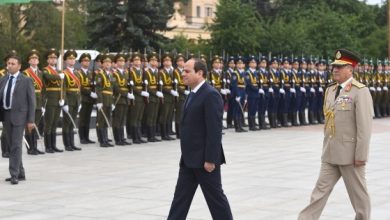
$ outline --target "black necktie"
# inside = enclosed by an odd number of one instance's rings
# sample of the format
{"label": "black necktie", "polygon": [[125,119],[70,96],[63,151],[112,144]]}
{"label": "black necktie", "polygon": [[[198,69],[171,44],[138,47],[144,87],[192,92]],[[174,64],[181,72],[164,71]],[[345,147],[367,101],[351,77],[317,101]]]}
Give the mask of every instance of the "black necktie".
{"label": "black necktie", "polygon": [[336,99],[340,93],[340,92],[342,88],[342,87],[340,84],[337,88],[337,90],[335,96],[335,101]]}
{"label": "black necktie", "polygon": [[187,108],[192,99],[195,94],[194,92],[190,92],[190,94],[188,95],[186,104],[185,108]]}
{"label": "black necktie", "polygon": [[10,76],[8,83],[6,94],[6,107],[8,108],[12,107],[10,105],[11,92],[13,80],[14,76]]}

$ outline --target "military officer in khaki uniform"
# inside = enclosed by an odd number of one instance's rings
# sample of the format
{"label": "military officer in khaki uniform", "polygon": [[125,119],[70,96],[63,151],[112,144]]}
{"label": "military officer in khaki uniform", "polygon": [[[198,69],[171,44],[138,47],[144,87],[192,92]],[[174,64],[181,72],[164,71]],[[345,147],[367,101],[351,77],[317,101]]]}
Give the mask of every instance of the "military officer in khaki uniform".
{"label": "military officer in khaki uniform", "polygon": [[74,124],[77,117],[78,109],[80,101],[80,77],[74,66],[76,62],[77,53],[74,49],[69,49],[64,55],[65,68],[63,72],[64,72],[65,76],[64,80],[65,100],[65,104],[62,109],[63,109],[63,114],[62,133],[64,146],[66,151],[82,150],[75,145],[73,129],[76,129],[75,124]]}
{"label": "military officer in khaki uniform", "polygon": [[47,153],[64,152],[56,147],[56,131],[57,125],[60,115],[60,111],[63,106],[65,102],[64,99],[63,82],[65,75],[64,73],[59,73],[56,68],[57,63],[58,59],[59,53],[56,49],[53,48],[48,51],[46,55],[48,66],[43,69],[43,79],[45,90],[45,98],[46,108],[44,116],[44,134],[45,150]]}
{"label": "military officer in khaki uniform", "polygon": [[[44,88],[42,75],[42,71],[38,67],[40,54],[37,50],[33,49],[28,54],[27,59],[30,67],[24,70],[23,74],[31,78],[34,85],[35,91],[36,102],[35,117],[35,124],[37,128],[43,126],[42,114],[44,107],[43,100],[44,92]],[[37,132],[34,128],[30,134],[26,128],[25,133],[25,138],[28,143],[30,148],[27,153],[31,155],[45,154],[37,148],[37,140],[38,136]],[[39,132],[41,133],[41,129]]]}
{"label": "military officer in khaki uniform", "polygon": [[112,60],[109,54],[103,54],[101,60],[102,58],[102,68],[98,70],[95,77],[97,98],[97,103],[96,105],[98,110],[97,115],[96,129],[99,143],[100,143],[100,147],[113,147],[113,145],[109,143],[108,134],[108,129],[111,117],[111,112],[113,101],[113,92],[112,77],[111,68]]}
{"label": "military officer in khaki uniform", "polygon": [[158,82],[158,57],[157,53],[153,52],[148,57],[149,64],[149,68],[142,74],[144,74],[143,78],[147,81],[147,90],[150,94],[148,103],[145,108],[145,114],[147,130],[147,134],[148,142],[160,142],[161,140],[156,137],[156,130],[157,118],[159,107],[159,103],[160,99],[163,99],[163,94],[160,89],[161,87]]}
{"label": "military officer in khaki uniform", "polygon": [[96,143],[89,139],[90,122],[93,105],[97,97],[97,95],[92,88],[94,87],[93,83],[94,81],[93,76],[93,72],[88,69],[90,64],[91,59],[91,55],[88,53],[83,53],[79,59],[79,63],[81,64],[81,68],[77,70],[78,75],[80,78],[80,82],[81,104],[81,108],[79,114],[79,128],[80,144],[91,144]]}
{"label": "military officer in khaki uniform", "polygon": [[176,57],[176,63],[177,67],[175,69],[173,73],[174,84],[175,88],[173,89],[178,92],[179,96],[175,98],[175,107],[174,105],[175,112],[174,110],[175,116],[174,114],[176,138],[180,139],[180,123],[183,110],[184,103],[187,96],[189,94],[189,90],[188,90],[186,85],[184,85],[182,77],[183,69],[184,71],[185,57],[180,52]]}
{"label": "military officer in khaki uniform", "polygon": [[126,115],[129,102],[127,98],[131,98],[129,92],[128,84],[129,80],[129,73],[127,69],[125,69],[126,55],[119,53],[115,56],[114,61],[116,64],[116,68],[113,73],[114,99],[114,105],[115,107],[112,114],[112,122],[113,120],[112,127],[114,136],[115,144],[118,145],[131,145],[131,143],[127,142],[124,134],[124,130],[126,119]]}
{"label": "military officer in khaki uniform", "polygon": [[365,165],[368,159],[368,155],[371,132],[373,113],[372,105],[367,104],[373,102],[369,91],[367,87],[355,80],[352,76],[353,68],[360,59],[355,53],[344,49],[336,50],[336,59],[332,64],[334,67],[333,73],[334,79],[337,83],[330,85],[326,91],[324,105],[325,123],[323,148],[321,170],[317,183],[312,193],[310,203],[299,215],[298,220],[316,220],[320,218],[321,213],[334,186],[338,181],[342,177],[346,186],[351,202],[356,214],[355,220],[366,220],[370,219],[370,199],[367,191],[365,175]]}

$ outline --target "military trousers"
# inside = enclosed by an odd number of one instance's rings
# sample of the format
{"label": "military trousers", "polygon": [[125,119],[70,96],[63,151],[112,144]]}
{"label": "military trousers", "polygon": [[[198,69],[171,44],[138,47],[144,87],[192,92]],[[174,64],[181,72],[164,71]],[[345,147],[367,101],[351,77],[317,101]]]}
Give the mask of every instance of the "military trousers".
{"label": "military trousers", "polygon": [[142,119],[143,117],[145,107],[145,103],[143,97],[138,95],[135,95],[135,102],[134,106],[131,107],[131,113],[130,117],[131,117],[130,121],[130,125],[134,127],[137,126],[141,126]]}
{"label": "military trousers", "polygon": [[128,110],[128,105],[126,104],[117,104],[112,114],[112,127],[115,128],[120,128],[124,126],[125,126],[126,122],[126,117]]}
{"label": "military trousers", "polygon": [[61,107],[58,105],[47,105],[46,108],[44,118],[44,131],[45,135],[50,135],[48,134],[56,133],[57,124],[60,116]]}
{"label": "military trousers", "polygon": [[325,206],[329,196],[338,180],[342,177],[344,181],[351,203],[356,214],[355,220],[370,220],[370,199],[367,191],[365,175],[366,166],[342,165],[335,165],[323,162],[321,166],[320,174],[315,187],[312,193],[310,203],[307,207],[303,209],[299,215],[298,220],[318,220]]}
{"label": "military trousers", "polygon": [[157,100],[156,102],[150,101],[145,107],[145,114],[146,122],[147,126],[156,126],[158,114],[159,106],[159,101]]}
{"label": "military trousers", "polygon": [[82,102],[81,108],[79,114],[79,126],[84,127],[85,127],[89,128],[90,126],[91,115],[93,108],[93,103]]}
{"label": "military trousers", "polygon": [[175,104],[175,123],[181,124],[180,123],[183,111],[184,104],[185,102],[185,98],[179,98]]}
{"label": "military trousers", "polygon": [[107,118],[108,122],[110,122],[111,118],[111,106],[104,106],[100,109],[98,109],[97,116],[97,122],[96,127],[99,128],[105,128],[109,127],[109,124],[107,124],[105,117]]}
{"label": "military trousers", "polygon": [[72,121],[72,119],[74,123],[76,123],[75,121],[77,117],[78,110],[78,106],[76,105],[68,105],[69,109],[67,114],[64,110],[63,113],[63,119],[62,132],[65,133],[69,133],[73,131],[73,129],[76,129],[73,124]]}

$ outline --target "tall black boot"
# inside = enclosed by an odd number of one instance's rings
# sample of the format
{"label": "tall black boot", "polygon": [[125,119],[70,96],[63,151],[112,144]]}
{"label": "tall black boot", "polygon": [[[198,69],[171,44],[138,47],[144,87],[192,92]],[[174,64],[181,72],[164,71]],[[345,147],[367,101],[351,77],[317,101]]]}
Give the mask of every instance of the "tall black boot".
{"label": "tall black boot", "polygon": [[71,148],[69,137],[69,133],[65,132],[62,132],[62,136],[64,147],[66,151],[73,151],[72,146]]}
{"label": "tall black boot", "polygon": [[257,131],[258,130],[255,125],[254,121],[254,117],[250,116],[248,116],[248,120],[249,128],[250,131]]}
{"label": "tall black boot", "polygon": [[[170,140],[174,140],[176,139],[170,136],[171,135],[168,130],[170,127],[172,130],[172,124],[173,123],[169,122],[165,125],[167,127],[165,128],[169,128],[165,131],[166,135],[166,138]],[[173,133],[172,131],[172,135],[175,135],[174,131]]]}
{"label": "tall black boot", "polygon": [[90,129],[87,125],[87,127],[85,127],[85,131],[84,136],[85,134],[85,139],[86,139],[88,144],[93,144],[96,142],[91,140],[90,141],[89,136]]}
{"label": "tall black boot", "polygon": [[38,133],[37,135],[35,130],[31,131],[33,132],[31,136],[34,149],[38,154],[45,154],[45,153],[39,150],[38,147],[37,141],[38,137]]}
{"label": "tall black boot", "polygon": [[125,145],[131,145],[131,143],[126,141],[124,127],[120,127],[119,130],[119,134],[121,142]]}
{"label": "tall black boot", "polygon": [[132,126],[132,133],[131,137],[132,135],[133,144],[141,144],[141,142],[138,138],[138,134],[136,133],[138,133],[137,128],[136,126]]}
{"label": "tall black boot", "polygon": [[69,133],[68,134],[69,143],[72,149],[78,151],[82,150],[82,149],[76,146],[75,147],[75,143],[74,132],[73,131]]}
{"label": "tall black boot", "polygon": [[305,112],[299,112],[299,121],[301,125],[308,125],[308,122],[306,120]]}
{"label": "tall black boot", "polygon": [[46,153],[54,153],[54,150],[52,149],[51,138],[51,134],[46,134],[45,132],[44,136],[44,140],[45,150]]}
{"label": "tall black boot", "polygon": [[160,142],[162,141],[155,136],[157,136],[156,132],[157,128],[157,126],[151,126],[152,136],[152,137],[155,141],[156,142]]}
{"label": "tall black boot", "polygon": [[268,111],[268,117],[269,123],[271,128],[276,128],[276,126],[273,121],[273,113],[269,113]]}
{"label": "tall black boot", "polygon": [[243,127],[248,127],[248,124],[246,124],[245,117],[246,116],[242,116],[240,119],[240,123],[241,123],[240,127],[242,128]]}
{"label": "tall black boot", "polygon": [[142,138],[142,135],[141,126],[136,127],[137,129],[136,128],[137,133],[137,137],[141,144],[142,143],[147,143],[147,141]]}
{"label": "tall black boot", "polygon": [[242,118],[239,119],[237,119],[238,123],[237,123],[241,132],[249,132],[243,128]]}
{"label": "tall black boot", "polygon": [[227,117],[226,118],[227,128],[233,128],[234,127],[233,123],[233,119],[232,115],[229,111],[228,109]]}
{"label": "tall black boot", "polygon": [[35,151],[34,150],[34,146],[33,146],[31,134],[27,134],[27,131],[26,134],[24,136],[28,144],[28,147],[26,144],[27,152],[30,155],[36,155],[39,154]]}
{"label": "tall black boot", "polygon": [[132,137],[132,128],[131,130],[132,127],[128,125],[126,125],[126,129],[127,139],[131,139]]}
{"label": "tall black boot", "polygon": [[119,145],[117,146],[123,145],[120,139],[119,131],[118,128],[114,127],[112,128],[114,137],[115,145]]}
{"label": "tall black boot", "polygon": [[55,132],[51,134],[51,138],[52,150],[53,148],[54,152],[58,152],[59,153],[64,151],[59,149],[56,147],[56,134]]}
{"label": "tall black boot", "polygon": [[179,139],[180,139],[180,124],[179,123],[175,123],[176,138]]}
{"label": "tall black boot", "polygon": [[108,146],[104,140],[103,129],[101,128],[96,127],[97,134],[99,145],[100,143],[100,147],[108,147]]}
{"label": "tall black boot", "polygon": [[115,146],[109,143],[110,139],[108,137],[108,128],[106,127],[104,128],[103,129],[102,136],[104,141],[108,148],[109,147],[112,147]]}
{"label": "tall black boot", "polygon": [[324,124],[324,116],[323,111],[318,111],[317,113],[317,117],[318,123],[323,124]]}
{"label": "tall black boot", "polygon": [[85,127],[83,126],[79,126],[78,132],[80,140],[80,143],[83,144],[88,144],[88,141],[86,140],[85,133]]}
{"label": "tall black boot", "polygon": [[293,112],[292,115],[292,125],[295,126],[299,126],[298,119],[298,117],[297,112]]}
{"label": "tall black boot", "polygon": [[169,121],[166,125],[166,130],[168,135],[174,135],[177,133],[172,131],[174,130],[172,129],[173,125],[172,121]]}
{"label": "tall black boot", "polygon": [[313,111],[309,111],[309,123],[312,124],[318,124],[318,122],[315,118],[314,113]]}
{"label": "tall black boot", "polygon": [[288,114],[284,113],[283,115],[282,113],[282,126],[285,127],[291,127],[291,124],[288,120]]}
{"label": "tall black boot", "polygon": [[260,115],[258,116],[259,124],[260,128],[264,130],[270,129],[270,128],[267,124],[265,120],[265,115]]}

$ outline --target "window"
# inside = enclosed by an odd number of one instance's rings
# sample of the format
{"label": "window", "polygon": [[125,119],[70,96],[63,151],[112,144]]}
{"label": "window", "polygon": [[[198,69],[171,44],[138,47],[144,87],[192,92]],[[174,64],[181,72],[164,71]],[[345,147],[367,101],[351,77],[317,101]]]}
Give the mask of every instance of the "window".
{"label": "window", "polygon": [[212,17],[213,15],[213,11],[211,7],[206,7],[206,16],[208,17]]}
{"label": "window", "polygon": [[196,10],[197,17],[201,17],[201,9],[199,5],[198,7],[197,5]]}

